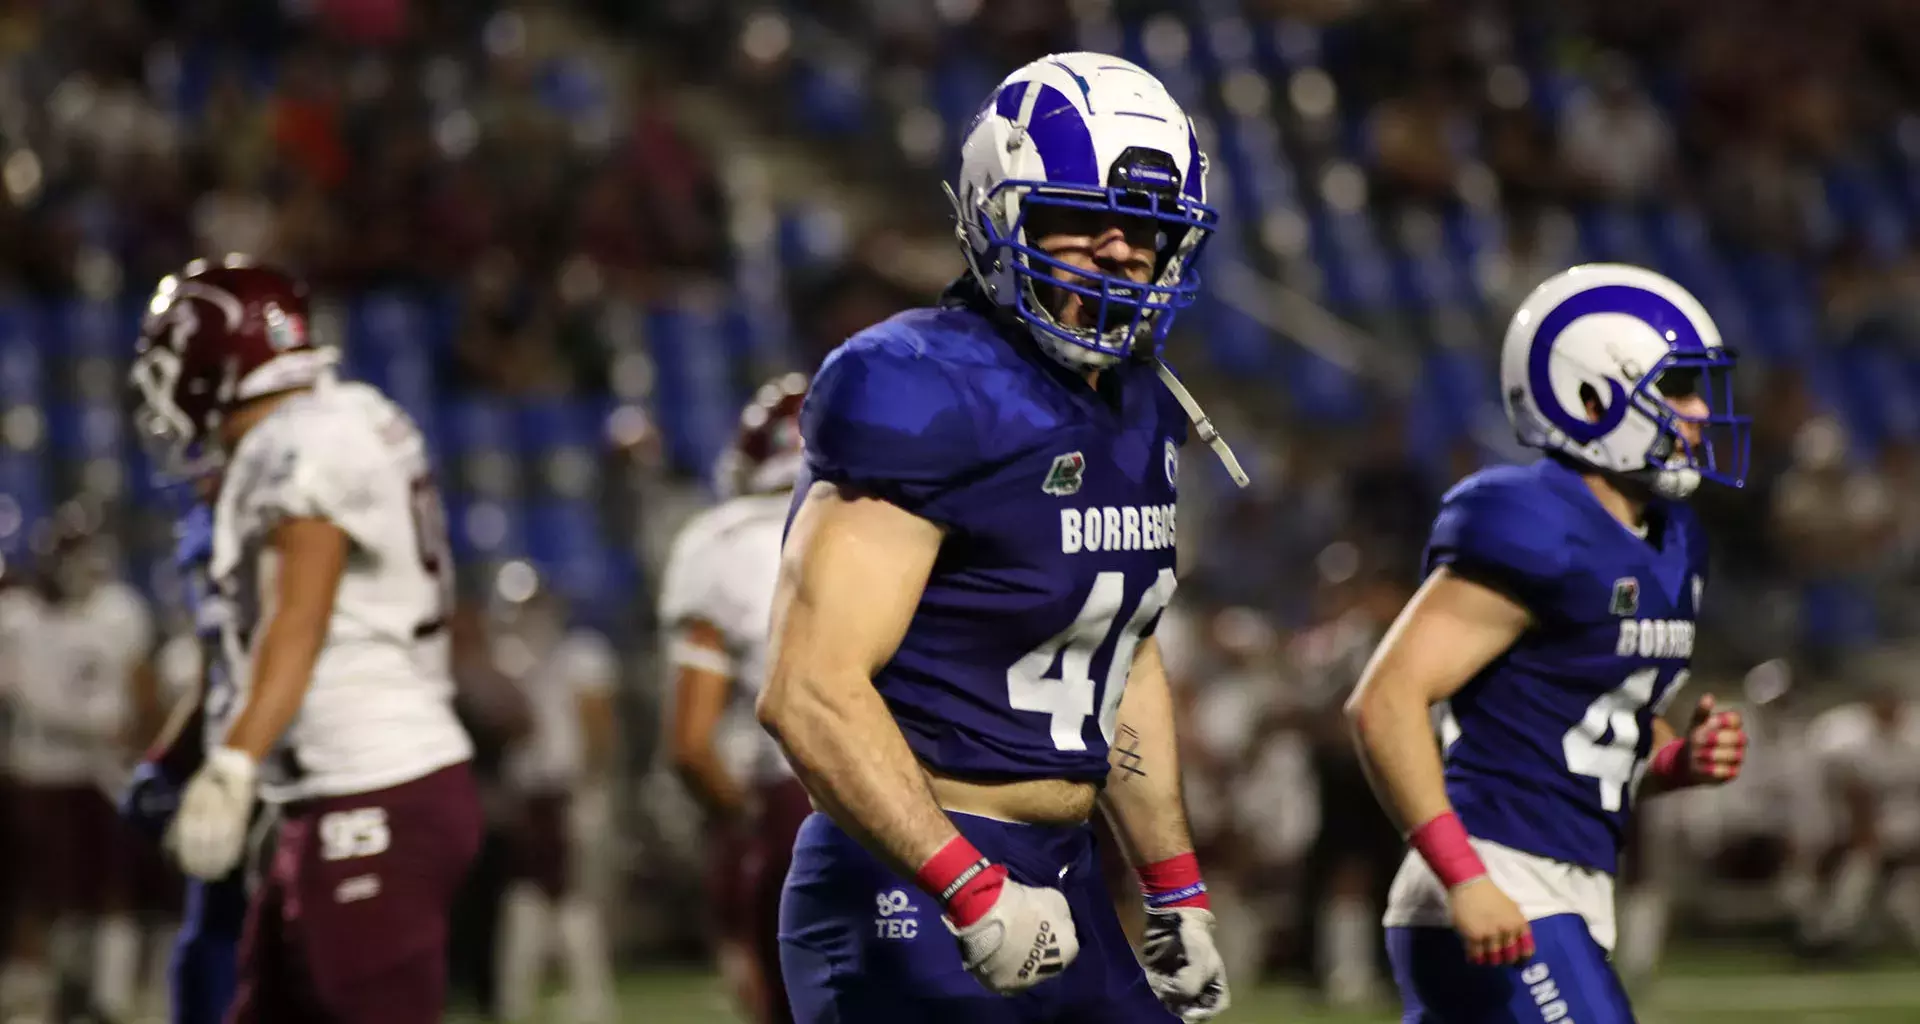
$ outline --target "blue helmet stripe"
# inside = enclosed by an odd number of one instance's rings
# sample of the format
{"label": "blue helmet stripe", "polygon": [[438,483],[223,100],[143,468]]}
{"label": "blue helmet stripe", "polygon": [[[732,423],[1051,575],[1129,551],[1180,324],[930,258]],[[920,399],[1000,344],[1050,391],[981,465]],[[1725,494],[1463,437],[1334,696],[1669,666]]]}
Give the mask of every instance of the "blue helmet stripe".
{"label": "blue helmet stripe", "polygon": [[1190,145],[1189,150],[1189,162],[1184,172],[1182,193],[1195,202],[1205,202],[1203,191],[1204,182],[1203,166],[1204,160],[1200,150],[1197,133],[1189,120],[1188,129]]}
{"label": "blue helmet stripe", "polygon": [[1028,81],[1018,81],[1006,86],[999,91],[994,102],[995,113],[1011,121],[1017,121],[1022,100],[1029,85]]}
{"label": "blue helmet stripe", "polygon": [[1587,444],[1609,433],[1621,423],[1628,409],[1626,389],[1617,381],[1610,380],[1605,412],[1597,423],[1562,407],[1555,393],[1549,370],[1552,352],[1560,334],[1577,319],[1593,314],[1618,313],[1634,316],[1662,334],[1674,351],[1705,354],[1707,348],[1692,322],[1673,302],[1647,289],[1629,285],[1607,285],[1589,289],[1566,298],[1540,320],[1529,352],[1528,381],[1542,415],[1575,443]]}
{"label": "blue helmet stripe", "polygon": [[1106,183],[1100,174],[1090,131],[1079,111],[1063,93],[1050,85],[1040,85],[1041,91],[1027,126],[1030,137],[1039,150],[1049,184],[1077,185],[1103,188]]}

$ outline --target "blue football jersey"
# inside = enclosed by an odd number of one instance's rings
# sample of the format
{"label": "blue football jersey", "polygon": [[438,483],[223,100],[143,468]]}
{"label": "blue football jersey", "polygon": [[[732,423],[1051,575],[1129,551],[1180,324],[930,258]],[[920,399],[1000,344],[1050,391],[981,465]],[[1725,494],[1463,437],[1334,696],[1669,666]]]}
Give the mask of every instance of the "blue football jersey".
{"label": "blue football jersey", "polygon": [[177,522],[173,562],[182,579],[182,594],[186,609],[192,618],[204,669],[205,691],[202,695],[208,741],[215,741],[221,736],[236,695],[227,668],[228,658],[222,644],[231,612],[229,601],[219,593],[210,576],[214,531],[212,506],[197,502]]}
{"label": "blue football jersey", "polygon": [[1697,610],[1707,574],[1707,544],[1699,521],[1684,503],[1657,500],[1650,506],[1644,539],[1605,511],[1575,470],[1550,458],[1525,466],[1496,467],[1470,476],[1445,496],[1424,558],[1427,572],[1442,565],[1509,594],[1530,610],[1536,623],[1513,646],[1450,699],[1441,722],[1447,794],[1470,834],[1519,850],[1604,871],[1615,872],[1625,823],[1651,747],[1651,725],[1684,683],[1693,648]]}
{"label": "blue football jersey", "polygon": [[1188,423],[1149,365],[1124,365],[1103,372],[1100,393],[1038,352],[1019,327],[1004,327],[976,306],[956,303],[901,314],[856,335],[829,356],[813,380],[801,417],[807,469],[796,493],[820,479],[859,488],[942,526],[946,534],[920,603],[897,652],[873,680],[919,760],[944,774],[988,778],[1049,777],[1103,781],[1119,705],[1135,648],[1153,630],[1175,587],[1174,509],[1178,456]]}

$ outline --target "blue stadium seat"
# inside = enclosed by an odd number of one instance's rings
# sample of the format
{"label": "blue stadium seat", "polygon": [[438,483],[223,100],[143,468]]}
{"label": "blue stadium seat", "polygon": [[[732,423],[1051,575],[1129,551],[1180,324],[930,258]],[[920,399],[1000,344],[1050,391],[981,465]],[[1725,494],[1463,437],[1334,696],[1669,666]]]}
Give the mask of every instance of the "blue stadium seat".
{"label": "blue stadium seat", "polygon": [[33,312],[30,308],[18,305],[0,306],[0,408],[38,404],[43,400],[45,371],[41,347],[36,334]]}
{"label": "blue stadium seat", "polygon": [[0,552],[12,556],[25,552],[30,539],[32,525],[46,517],[51,509],[51,503],[45,464],[37,453],[22,453],[0,448]]}
{"label": "blue stadium seat", "polygon": [[396,292],[368,294],[350,303],[347,314],[347,347],[351,350],[369,350],[382,353],[425,350],[430,352],[450,347],[454,333],[453,310],[447,299]]}
{"label": "blue stadium seat", "polygon": [[526,451],[540,453],[565,448],[595,448],[599,444],[600,411],[586,401],[563,399],[523,403],[518,409],[516,416],[521,446]]}
{"label": "blue stadium seat", "polygon": [[743,397],[737,394],[723,344],[724,323],[710,311],[663,307],[646,312],[647,335],[658,374],[658,419],[671,460],[683,471],[704,475],[732,436]]}
{"label": "blue stadium seat", "polygon": [[527,508],[527,550],[530,557],[544,564],[568,564],[576,562],[597,560],[601,554],[601,538],[603,533],[599,511],[589,502],[539,502]]}
{"label": "blue stadium seat", "polygon": [[1296,412],[1320,422],[1334,424],[1355,424],[1364,418],[1368,402],[1363,382],[1344,369],[1303,348],[1289,346],[1282,355],[1283,375]]}
{"label": "blue stadium seat", "polygon": [[514,420],[510,407],[497,400],[474,398],[447,403],[440,408],[438,429],[445,442],[445,466],[452,489],[463,492],[470,491],[498,499],[506,498],[518,492],[523,475],[515,432]]}
{"label": "blue stadium seat", "polygon": [[477,397],[458,400],[443,407],[441,417],[446,427],[449,443],[458,455],[480,450],[517,450],[514,415],[511,406],[501,400]]}
{"label": "blue stadium seat", "polygon": [[570,618],[574,623],[619,635],[632,627],[635,600],[644,601],[646,593],[631,552],[620,546],[610,544],[601,548],[592,558],[540,565],[541,570],[556,590],[568,599]]}
{"label": "blue stadium seat", "polygon": [[[1204,298],[1180,320],[1180,327],[1196,333],[1204,339],[1217,371],[1238,376],[1255,376],[1270,373],[1275,369],[1276,337],[1266,327],[1228,303]],[[1186,317],[1196,317],[1191,323]]]}
{"label": "blue stadium seat", "polygon": [[528,551],[528,519],[525,509],[517,502],[448,495],[446,499],[449,518],[450,540],[457,560],[466,561],[479,557],[507,558],[524,556]]}
{"label": "blue stadium seat", "polygon": [[864,129],[868,118],[867,89],[857,66],[850,63],[828,64],[818,59],[802,56],[794,66],[790,85],[796,113],[813,133],[831,137],[845,137],[857,134]]}
{"label": "blue stadium seat", "polygon": [[957,139],[981,107],[983,100],[990,96],[1000,80],[993,68],[965,50],[951,51],[931,75],[930,99],[934,110],[942,118],[951,136]]}
{"label": "blue stadium seat", "polygon": [[46,409],[49,450],[58,457],[78,459],[117,458],[125,451],[125,412],[117,406],[61,401],[52,403]]}
{"label": "blue stadium seat", "polygon": [[48,326],[54,333],[51,343],[69,358],[100,357],[122,362],[132,353],[139,329],[139,310],[125,304],[89,301],[71,301],[57,307]]}

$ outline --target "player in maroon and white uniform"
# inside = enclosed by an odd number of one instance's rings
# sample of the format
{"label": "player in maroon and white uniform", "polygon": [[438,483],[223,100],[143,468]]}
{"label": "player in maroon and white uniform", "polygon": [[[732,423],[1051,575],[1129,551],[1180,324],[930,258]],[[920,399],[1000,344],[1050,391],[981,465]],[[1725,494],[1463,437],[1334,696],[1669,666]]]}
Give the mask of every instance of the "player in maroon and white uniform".
{"label": "player in maroon and white uniform", "polygon": [[85,983],[94,1001],[117,1014],[133,1011],[140,964],[140,932],[129,913],[132,837],[124,834],[108,795],[122,770],[124,744],[133,731],[136,681],[146,667],[154,630],[146,603],[132,588],[114,579],[93,510],[73,504],[62,507],[43,529],[37,545],[39,588],[14,595],[7,613],[15,666],[8,760],[16,784],[11,832],[22,858],[22,926],[17,932],[15,982],[28,991],[15,996],[23,1005],[44,1004],[52,978],[37,977],[36,963],[50,965],[53,978]]}
{"label": "player in maroon and white uniform", "polygon": [[1839,811],[1827,891],[1805,923],[1804,938],[1813,950],[1843,949],[1860,933],[1869,916],[1881,909],[1913,945],[1920,946],[1920,704],[1892,687],[1882,687],[1867,700],[1839,705],[1817,716],[1808,727],[1808,741],[1831,807]]}
{"label": "player in maroon and white uniform", "polygon": [[716,848],[711,853],[713,900],[720,919],[720,967],[744,1008],[759,1022],[791,1021],[780,970],[776,933],[781,892],[798,826],[811,810],[805,790],[794,777],[777,745],[759,728],[753,707],[767,670],[768,625],[778,572],[783,529],[801,464],[798,416],[807,380],[794,373],[763,386],[742,414],[737,441],[722,461],[719,483],[732,497],[687,522],[672,547],[660,594],[660,616],[674,673],[668,745],[677,770],[710,815]]}
{"label": "player in maroon and white uniform", "polygon": [[614,741],[613,692],[618,671],[617,654],[605,636],[588,628],[568,628],[564,602],[526,562],[510,562],[497,573],[493,597],[493,665],[519,688],[530,714],[532,730],[509,748],[503,771],[515,804],[511,832],[511,880],[503,896],[497,946],[496,1014],[510,1024],[537,1018],[535,1003],[549,964],[558,961],[569,991],[568,1024],[605,1024],[615,1017],[614,995],[605,923],[590,880],[603,852]]}
{"label": "player in maroon and white uniform", "polygon": [[251,906],[231,1024],[420,1024],[440,1020],[445,996],[448,906],[479,844],[482,817],[469,768],[472,744],[454,715],[445,626],[452,585],[443,514],[422,435],[403,411],[372,387],[333,378],[334,352],[311,341],[305,287],[283,273],[231,256],[223,262],[197,261],[161,282],[150,303],[130,376],[139,400],[137,424],[180,476],[220,466],[210,578],[230,610],[222,643],[228,684],[205,699],[211,735],[222,737],[185,789],[165,843],[184,870],[207,880],[225,876],[242,857],[255,792],[280,810],[279,834]]}

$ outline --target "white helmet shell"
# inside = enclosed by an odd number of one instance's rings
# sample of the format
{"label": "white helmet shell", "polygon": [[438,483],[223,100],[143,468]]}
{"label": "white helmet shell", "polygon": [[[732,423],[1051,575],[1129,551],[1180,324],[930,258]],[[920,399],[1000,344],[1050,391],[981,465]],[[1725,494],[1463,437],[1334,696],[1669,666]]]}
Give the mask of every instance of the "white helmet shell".
{"label": "white helmet shell", "polygon": [[[1619,264],[1589,264],[1569,269],[1545,281],[1526,297],[1510,322],[1502,350],[1502,392],[1509,418],[1521,443],[1557,453],[1598,470],[1644,478],[1658,494],[1678,499],[1691,493],[1703,478],[1738,486],[1744,481],[1747,420],[1731,414],[1730,370],[1734,359],[1705,308],[1681,285],[1649,269]],[[1724,395],[1706,393],[1710,410],[1704,417],[1677,412],[1659,389],[1660,375],[1676,369],[1695,370],[1723,385]],[[1691,446],[1678,434],[1678,422],[1727,431],[1722,439]]]}

